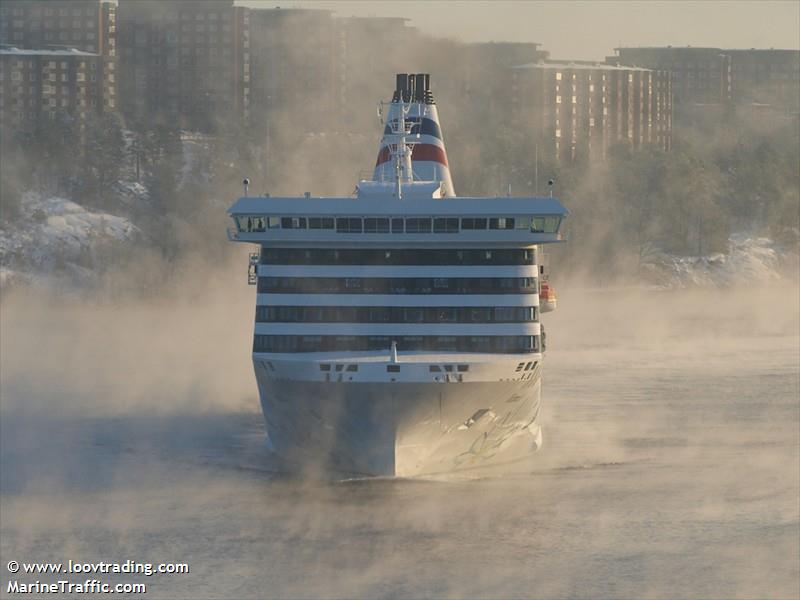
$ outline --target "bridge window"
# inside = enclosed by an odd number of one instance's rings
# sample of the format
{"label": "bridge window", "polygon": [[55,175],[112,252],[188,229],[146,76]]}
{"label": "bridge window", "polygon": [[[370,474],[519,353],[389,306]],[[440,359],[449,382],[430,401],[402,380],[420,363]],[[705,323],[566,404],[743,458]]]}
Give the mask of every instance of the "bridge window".
{"label": "bridge window", "polygon": [[459,218],[434,218],[434,233],[457,233],[459,230]]}
{"label": "bridge window", "polygon": [[281,217],[281,229],[306,229],[306,217]]}
{"label": "bridge window", "polygon": [[364,233],[389,233],[389,218],[364,218]]}
{"label": "bridge window", "polygon": [[264,217],[254,216],[241,216],[236,218],[237,226],[238,230],[244,232],[260,232],[265,230],[266,222]]}
{"label": "bridge window", "polygon": [[487,218],[461,218],[461,228],[465,230],[487,230]]}
{"label": "bridge window", "polygon": [[506,217],[499,217],[495,218],[489,218],[489,228],[494,230],[499,229],[503,230],[506,229],[514,229],[515,223],[515,219]]}
{"label": "bridge window", "polygon": [[431,233],[431,218],[406,218],[406,233]]}
{"label": "bridge window", "polygon": [[309,217],[309,229],[334,229],[334,219],[331,217]]}
{"label": "bridge window", "polygon": [[535,233],[557,233],[562,218],[558,216],[519,217],[434,217],[409,217],[404,219],[399,217],[353,217],[281,217],[250,216],[235,216],[236,225],[239,231],[248,232],[262,232],[268,229],[308,229],[323,230],[334,229],[341,233],[431,233],[457,233],[461,230],[471,231],[478,230],[510,230],[531,231]]}
{"label": "bridge window", "polygon": [[531,231],[535,233],[556,233],[559,227],[561,218],[556,216],[552,217],[532,217]]}
{"label": "bridge window", "polygon": [[528,217],[517,217],[515,220],[515,229],[522,230],[530,230],[531,219]]}
{"label": "bridge window", "polygon": [[336,218],[336,231],[340,233],[362,233],[362,222],[361,218],[339,217],[341,218]]}

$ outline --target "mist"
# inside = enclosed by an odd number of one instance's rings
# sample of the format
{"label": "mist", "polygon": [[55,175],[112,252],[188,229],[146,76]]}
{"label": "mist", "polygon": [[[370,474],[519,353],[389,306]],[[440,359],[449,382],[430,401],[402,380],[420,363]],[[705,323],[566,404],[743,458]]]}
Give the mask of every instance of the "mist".
{"label": "mist", "polygon": [[209,264],[187,264],[157,299],[118,298],[108,289],[96,298],[15,291],[2,298],[2,329],[2,553],[6,560],[134,560],[189,562],[190,575],[141,578],[155,597],[205,596],[344,597],[406,596],[467,597],[791,597],[798,585],[800,405],[800,323],[797,285],[755,289],[658,292],[641,288],[562,288],[559,309],[544,320],[549,333],[545,378],[545,447],[514,473],[441,480],[356,480],[283,475],[268,455],[249,356],[253,296],[236,264]]}

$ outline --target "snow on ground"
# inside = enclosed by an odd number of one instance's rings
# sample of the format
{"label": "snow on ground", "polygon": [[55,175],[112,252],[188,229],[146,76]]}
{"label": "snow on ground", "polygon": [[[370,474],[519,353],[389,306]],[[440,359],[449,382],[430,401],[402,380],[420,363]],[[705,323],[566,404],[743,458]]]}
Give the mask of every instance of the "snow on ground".
{"label": "snow on ground", "polygon": [[70,270],[79,278],[90,274],[100,246],[128,242],[140,234],[139,229],[125,218],[102,212],[95,212],[67,199],[56,197],[43,198],[32,192],[23,197],[21,217],[12,224],[0,228],[0,282],[5,284],[17,281],[27,281],[54,273],[58,269]]}
{"label": "snow on ground", "polygon": [[660,287],[669,288],[708,287],[723,287],[741,284],[756,283],[763,283],[780,280],[787,269],[787,265],[792,263],[792,253],[769,238],[739,234],[730,236],[728,253],[717,253],[706,256],[679,256],[661,252],[655,252],[648,256],[642,267],[645,278],[650,282]]}

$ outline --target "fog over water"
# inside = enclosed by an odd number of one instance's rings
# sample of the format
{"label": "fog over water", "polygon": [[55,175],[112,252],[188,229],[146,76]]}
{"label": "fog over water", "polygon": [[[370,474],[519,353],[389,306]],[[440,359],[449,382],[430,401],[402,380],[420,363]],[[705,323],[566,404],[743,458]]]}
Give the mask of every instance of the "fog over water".
{"label": "fog over water", "polygon": [[[544,316],[549,341],[544,373],[544,449],[512,476],[441,481],[309,479],[280,477],[263,449],[264,430],[249,358],[253,298],[239,263],[210,272],[203,285],[186,282],[156,301],[57,297],[21,290],[4,295],[1,309],[0,512],[3,596],[8,582],[7,561],[111,561],[188,562],[190,575],[100,576],[104,582],[146,582],[149,597],[457,597],[796,598],[800,593],[800,323],[797,285],[769,289],[655,292],[632,288],[593,290],[573,284],[559,287],[559,310]],[[46,580],[46,576],[19,576],[19,581]]]}

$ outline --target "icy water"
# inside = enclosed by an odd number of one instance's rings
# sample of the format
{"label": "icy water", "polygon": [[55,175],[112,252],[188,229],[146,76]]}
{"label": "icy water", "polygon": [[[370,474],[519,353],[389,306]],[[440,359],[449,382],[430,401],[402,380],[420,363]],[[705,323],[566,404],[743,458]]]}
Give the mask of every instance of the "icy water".
{"label": "icy water", "polygon": [[[263,427],[247,362],[248,323],[202,318],[204,308],[185,306],[180,319],[174,306],[73,308],[58,313],[12,298],[3,307],[0,503],[2,596],[7,596],[7,561],[186,562],[192,571],[185,575],[92,576],[107,582],[144,582],[150,597],[224,597],[747,598],[800,598],[800,347],[797,288],[754,293],[561,290],[559,311],[545,316],[549,346],[545,366],[545,448],[515,476],[449,481],[291,479],[275,475],[262,449]],[[18,575],[19,582],[46,581],[46,576]],[[124,327],[105,318],[125,312]],[[245,346],[240,354],[228,351],[234,342]],[[183,336],[201,326],[203,335]],[[200,341],[210,335],[212,348]]]}

